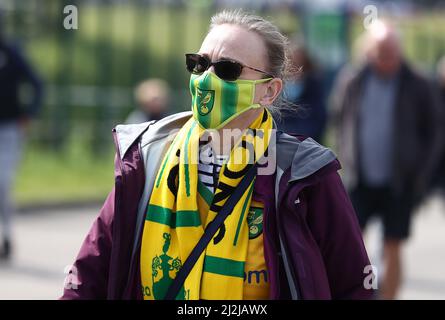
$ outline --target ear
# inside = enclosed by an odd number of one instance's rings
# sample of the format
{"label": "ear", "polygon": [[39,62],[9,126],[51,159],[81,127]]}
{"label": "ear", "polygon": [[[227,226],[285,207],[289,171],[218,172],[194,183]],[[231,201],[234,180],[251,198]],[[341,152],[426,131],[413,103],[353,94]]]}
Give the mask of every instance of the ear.
{"label": "ear", "polygon": [[259,102],[261,105],[266,106],[272,105],[273,103],[280,93],[283,87],[283,83],[282,79],[278,78],[274,78],[268,82],[263,84],[265,87],[264,95],[261,98]]}

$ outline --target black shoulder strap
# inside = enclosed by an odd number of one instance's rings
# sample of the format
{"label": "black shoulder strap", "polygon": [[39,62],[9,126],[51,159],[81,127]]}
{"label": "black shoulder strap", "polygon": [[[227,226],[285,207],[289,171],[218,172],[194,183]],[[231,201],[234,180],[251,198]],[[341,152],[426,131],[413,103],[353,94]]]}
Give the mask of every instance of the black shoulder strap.
{"label": "black shoulder strap", "polygon": [[174,300],[176,297],[196,262],[199,258],[206,247],[227,217],[233,210],[233,209],[245,191],[256,176],[257,172],[256,164],[253,164],[240,182],[238,186],[233,193],[229,197],[220,211],[211,223],[208,224],[203,235],[186,260],[178,272],[173,282],[170,286],[164,299],[167,300]]}

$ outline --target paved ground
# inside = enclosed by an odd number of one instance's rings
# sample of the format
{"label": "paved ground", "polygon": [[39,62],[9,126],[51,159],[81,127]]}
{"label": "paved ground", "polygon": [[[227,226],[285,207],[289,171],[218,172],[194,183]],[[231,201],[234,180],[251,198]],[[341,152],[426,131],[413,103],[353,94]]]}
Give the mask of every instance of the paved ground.
{"label": "paved ground", "polygon": [[66,266],[72,263],[89,228],[99,209],[95,208],[77,210],[73,209],[63,211],[55,210],[48,212],[27,213],[16,217],[15,236],[16,241],[15,246],[16,252],[13,260],[9,265],[0,264],[0,299],[55,299],[61,295],[65,276],[64,271]]}
{"label": "paved ground", "polygon": [[[418,211],[415,217],[412,233],[412,236],[407,243],[403,253],[405,270],[404,273],[405,281],[399,295],[399,299],[445,299],[445,203],[437,197],[435,197],[426,202]],[[374,223],[365,238],[368,251],[374,264],[379,265],[379,241],[380,227],[378,223]]]}
{"label": "paved ground", "polygon": [[[48,212],[40,212],[23,214],[16,217],[15,237],[16,241],[16,253],[13,261],[8,265],[0,264],[0,299],[55,299],[61,295],[63,284],[65,266],[72,263],[83,239],[100,208],[93,208],[84,209],[54,210]],[[406,281],[400,295],[400,299],[445,299],[445,206],[436,197],[424,205],[420,210],[420,214],[416,217],[413,236],[406,246],[404,254],[406,267],[405,276]],[[378,263],[377,254],[378,250],[379,228],[378,224],[373,224],[366,237],[367,246],[374,263]]]}

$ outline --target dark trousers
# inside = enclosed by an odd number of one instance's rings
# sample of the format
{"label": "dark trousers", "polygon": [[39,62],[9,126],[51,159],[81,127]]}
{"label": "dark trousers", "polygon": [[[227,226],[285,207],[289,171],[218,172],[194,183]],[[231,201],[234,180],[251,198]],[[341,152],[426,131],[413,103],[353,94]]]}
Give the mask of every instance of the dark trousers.
{"label": "dark trousers", "polygon": [[351,193],[351,200],[356,211],[361,228],[364,230],[370,218],[375,215],[382,219],[384,231],[384,236],[386,240],[402,240],[408,238],[410,233],[412,212],[414,203],[412,195],[408,192],[400,194],[395,194],[389,186],[376,187],[368,186],[362,183],[360,183]]}

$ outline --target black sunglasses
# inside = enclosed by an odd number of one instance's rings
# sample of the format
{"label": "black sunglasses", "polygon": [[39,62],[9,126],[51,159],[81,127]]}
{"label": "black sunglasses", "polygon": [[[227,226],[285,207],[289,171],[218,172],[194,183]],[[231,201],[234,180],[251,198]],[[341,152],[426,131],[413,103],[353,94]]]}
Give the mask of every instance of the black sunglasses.
{"label": "black sunglasses", "polygon": [[242,68],[248,68],[266,75],[269,77],[274,78],[271,74],[261,70],[251,67],[242,64],[236,61],[228,59],[223,59],[215,62],[211,62],[209,58],[205,56],[198,54],[185,54],[186,58],[186,67],[189,72],[195,74],[201,74],[203,73],[212,66],[214,66],[215,74],[223,80],[228,81],[234,81],[238,79],[242,72]]}

